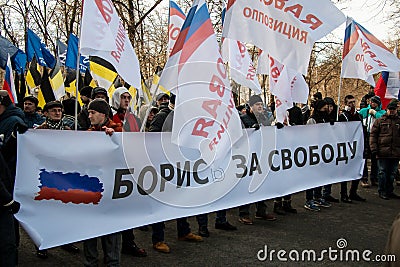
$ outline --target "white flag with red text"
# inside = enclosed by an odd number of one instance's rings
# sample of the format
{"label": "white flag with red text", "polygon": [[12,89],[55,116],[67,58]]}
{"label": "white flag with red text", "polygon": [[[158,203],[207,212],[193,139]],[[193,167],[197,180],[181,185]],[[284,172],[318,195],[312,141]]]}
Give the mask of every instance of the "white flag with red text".
{"label": "white flag with red text", "polygon": [[314,42],[318,40],[333,30],[345,21],[345,15],[329,0],[299,0],[277,1],[258,1],[236,0],[229,0],[224,24],[223,37],[225,37],[244,42],[254,44],[287,66],[303,74],[306,74],[310,55]]}
{"label": "white flag with red text", "polygon": [[229,84],[228,75],[220,53],[217,41],[211,22],[207,6],[204,0],[194,2],[195,11],[191,16],[187,15],[189,23],[185,22],[184,28],[188,30],[180,32],[186,36],[181,44],[181,50],[179,54],[177,69],[178,74],[177,79],[176,97],[173,126],[171,139],[173,143],[200,151],[202,158],[208,163],[223,157],[228,153],[235,142],[242,136],[241,123],[239,116],[236,110]]}
{"label": "white flag with red text", "polygon": [[80,49],[82,54],[96,56],[103,58],[112,64],[120,76],[129,84],[136,88],[141,88],[141,79],[139,62],[121,21],[111,0],[84,0],[83,6],[81,26]]}
{"label": "white flag with red text", "polygon": [[269,74],[269,63],[270,61],[267,53],[263,52],[260,48],[259,51],[257,63],[257,68],[256,73],[259,74]]}
{"label": "white flag with red text", "polygon": [[343,53],[342,58],[343,58],[341,76],[345,78],[358,78],[366,81],[375,87],[375,83],[372,77],[373,74],[383,71],[396,72],[400,71],[400,60],[379,40],[362,26],[349,17],[348,18],[345,33]]}
{"label": "white flag with red text", "polygon": [[244,44],[242,42],[228,39],[229,38],[223,38],[222,43],[222,47],[221,51],[222,57],[224,61],[229,63],[230,74],[232,79],[238,83],[249,88],[255,92],[255,94],[261,94],[261,87],[258,79],[256,74],[256,70]]}
{"label": "white flag with red text", "polygon": [[269,75],[270,91],[275,97],[276,117],[277,121],[282,123],[285,119],[287,109],[293,108],[293,103],[307,103],[309,91],[308,85],[304,79],[303,75],[289,68],[270,56],[270,71]]}

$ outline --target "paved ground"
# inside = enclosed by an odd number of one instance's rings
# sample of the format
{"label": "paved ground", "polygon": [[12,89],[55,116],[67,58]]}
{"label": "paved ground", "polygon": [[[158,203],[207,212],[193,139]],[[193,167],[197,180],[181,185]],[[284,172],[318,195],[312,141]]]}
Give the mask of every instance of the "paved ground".
{"label": "paved ground", "polygon": [[[171,246],[171,254],[163,254],[153,251],[151,244],[151,232],[135,231],[137,243],[148,251],[148,258],[136,258],[126,255],[122,255],[122,266],[209,266],[238,265],[246,266],[255,265],[264,265],[281,266],[285,265],[314,266],[382,266],[382,263],[372,262],[330,261],[328,253],[324,254],[325,260],[321,262],[279,262],[275,254],[272,262],[268,260],[262,262],[257,259],[257,252],[267,244],[268,251],[284,249],[288,252],[294,249],[300,251],[314,249],[319,256],[322,250],[337,249],[337,239],[344,238],[347,242],[347,247],[341,250],[345,253],[347,249],[357,249],[361,252],[367,249],[373,251],[371,258],[383,253],[388,231],[396,214],[400,212],[400,200],[383,200],[377,197],[377,188],[361,189],[359,194],[367,198],[367,202],[351,204],[338,203],[327,209],[317,212],[306,211],[303,207],[305,196],[304,192],[294,195],[294,205],[299,211],[297,215],[291,215],[279,216],[276,222],[257,221],[251,226],[242,225],[238,222],[237,209],[229,210],[228,215],[229,221],[239,227],[238,231],[228,232],[213,229],[214,214],[210,215],[210,228],[211,236],[201,243],[192,243],[177,241],[176,234],[176,225],[174,221],[168,222],[166,226],[166,242]],[[20,266],[82,266],[83,254],[73,255],[58,248],[49,250],[49,259],[43,260],[36,257],[33,245],[26,233],[21,230],[22,236],[20,251]],[[192,230],[197,232],[197,224],[194,218],[190,218]],[[334,196],[338,197],[340,185],[333,185]],[[268,210],[272,209],[272,201],[268,201]],[[400,186],[395,189],[400,194]],[[82,243],[76,244],[82,249]]]}

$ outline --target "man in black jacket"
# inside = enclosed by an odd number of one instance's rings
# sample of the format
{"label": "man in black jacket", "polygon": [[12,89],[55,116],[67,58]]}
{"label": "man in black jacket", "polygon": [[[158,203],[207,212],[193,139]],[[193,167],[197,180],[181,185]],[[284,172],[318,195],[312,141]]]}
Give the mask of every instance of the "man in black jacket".
{"label": "man in black jacket", "polygon": [[[345,106],[344,110],[343,111],[339,116],[338,122],[342,122],[357,121],[361,122],[362,120],[361,116],[358,113],[355,108],[356,102],[355,98],[351,95],[347,95],[344,100]],[[341,185],[341,201],[345,203],[350,203],[353,201],[351,200],[359,201],[363,201],[367,200],[361,197],[357,194],[357,190],[360,180],[361,179],[357,179],[352,181],[349,196],[347,193],[347,182],[342,182]]]}
{"label": "man in black jacket", "polygon": [[17,248],[16,241],[14,220],[13,215],[19,211],[20,205],[17,201],[13,200],[12,194],[14,183],[12,177],[5,161],[1,153],[0,154],[0,241],[0,266],[8,266],[12,267],[17,265]]}
{"label": "man in black jacket", "polygon": [[[245,128],[255,128],[257,129],[261,126],[270,126],[274,118],[273,117],[272,113],[265,111],[263,101],[259,95],[252,95],[249,100],[249,108],[246,113],[240,116],[242,122]],[[259,219],[267,220],[272,221],[277,219],[273,214],[267,214],[266,210],[266,206],[263,200],[256,203],[256,213],[255,218]],[[254,223],[250,218],[250,204],[239,207],[239,222],[240,222],[246,225],[251,225]]]}

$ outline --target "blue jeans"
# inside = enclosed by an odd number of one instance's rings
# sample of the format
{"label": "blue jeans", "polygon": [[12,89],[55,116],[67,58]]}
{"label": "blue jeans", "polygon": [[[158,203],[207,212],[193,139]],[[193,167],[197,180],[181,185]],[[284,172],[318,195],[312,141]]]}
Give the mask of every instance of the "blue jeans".
{"label": "blue jeans", "polygon": [[[197,215],[196,217],[199,227],[207,227],[208,225],[208,214],[200,214],[202,215]],[[221,211],[216,211],[216,219],[215,223],[217,224],[221,224],[226,222],[226,210],[219,210]]]}
{"label": "blue jeans", "polygon": [[14,218],[13,214],[9,211],[4,210],[0,210],[0,241],[1,239],[0,246],[0,266],[17,266],[17,249],[15,236],[14,225]]}
{"label": "blue jeans", "polygon": [[322,187],[315,187],[317,188],[307,189],[306,192],[306,199],[307,201],[315,199],[320,199],[322,196]]}
{"label": "blue jeans", "polygon": [[396,174],[399,160],[395,158],[379,158],[378,161],[378,191],[380,194],[384,194],[389,195],[393,192],[394,188],[393,186],[394,178]]}
{"label": "blue jeans", "polygon": [[328,184],[328,185],[323,186],[323,197],[325,198],[331,195],[332,189],[332,184]]}

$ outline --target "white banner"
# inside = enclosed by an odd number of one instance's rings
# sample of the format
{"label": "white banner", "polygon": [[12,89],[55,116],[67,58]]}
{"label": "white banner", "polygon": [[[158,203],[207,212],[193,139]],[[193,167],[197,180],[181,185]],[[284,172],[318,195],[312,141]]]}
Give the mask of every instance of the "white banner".
{"label": "white banner", "polygon": [[264,51],[280,61],[285,65],[303,74],[307,73],[308,64],[310,55],[314,42],[329,33],[345,21],[345,17],[341,11],[337,9],[331,1],[327,0],[295,0],[277,1],[267,0],[262,1],[258,0],[229,0],[223,30],[223,36],[232,39],[256,45]]}
{"label": "white banner", "polygon": [[122,78],[132,86],[136,88],[141,88],[141,79],[139,62],[129,39],[123,25],[111,0],[84,0],[83,5],[81,26],[80,47],[81,54],[96,56],[103,58],[112,64]]}
{"label": "white banner", "polygon": [[360,178],[363,170],[363,136],[361,122],[341,123],[286,127],[279,129],[275,127],[263,127],[259,130],[249,129],[243,131],[243,136],[225,159],[208,166],[194,150],[182,150],[170,142],[170,133],[116,133],[110,137],[101,132],[85,132],[42,130],[30,130],[26,133],[18,136],[18,164],[14,198],[21,203],[21,209],[17,215],[19,221],[38,246],[43,249],[157,222],[216,211],[289,194],[322,185]]}

